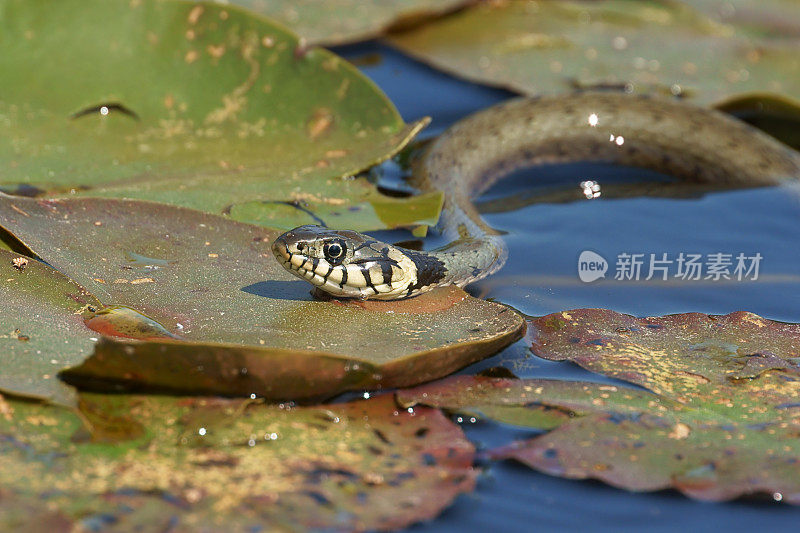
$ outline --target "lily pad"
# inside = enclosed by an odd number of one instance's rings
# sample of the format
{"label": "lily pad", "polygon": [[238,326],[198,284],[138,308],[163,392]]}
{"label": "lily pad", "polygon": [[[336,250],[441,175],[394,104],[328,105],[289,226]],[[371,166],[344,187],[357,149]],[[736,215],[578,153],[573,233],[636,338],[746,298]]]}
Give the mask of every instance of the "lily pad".
{"label": "lily pad", "polygon": [[410,407],[421,404],[444,409],[461,414],[478,418],[486,418],[504,423],[545,430],[553,429],[569,422],[572,418],[602,412],[630,415],[649,410],[664,412],[667,408],[682,410],[681,405],[640,390],[598,383],[535,379],[500,378],[480,376],[455,376],[414,388],[401,390],[396,393],[396,399],[401,406]]}
{"label": "lily pad", "polygon": [[[233,6],[183,2],[103,0],[66,0],[55,5],[45,1],[1,0],[0,19],[7,21],[0,32],[0,71],[7,74],[0,103],[0,187],[8,192],[54,196],[67,194],[148,199],[219,213],[241,202],[296,201],[319,197],[341,205],[363,202],[377,191],[363,180],[343,180],[395,154],[427,121],[406,125],[383,93],[353,66],[325,49],[306,49],[295,35],[263,18]],[[419,224],[419,209],[401,224]],[[274,205],[267,202],[258,205],[267,213]],[[437,213],[424,213],[421,218],[435,217]]]}
{"label": "lily pad", "polygon": [[[207,530],[250,531],[265,527],[281,530],[394,530],[436,516],[458,495],[474,488],[473,447],[457,426],[435,409],[398,410],[390,396],[344,404],[303,408],[238,400],[95,395],[82,394],[79,412],[0,398],[0,480],[4,500],[45,515],[55,523],[69,523],[73,529],[93,530],[109,524],[124,530],[161,525],[170,530]],[[7,530],[25,519],[0,507],[0,529]]]}
{"label": "lily pad", "polygon": [[[469,297],[458,288],[443,289],[428,296],[400,302],[347,303],[312,300],[309,285],[286,272],[273,257],[270,246],[277,232],[192,210],[148,202],[106,199],[38,200],[0,196],[0,224],[51,265],[92,291],[104,305],[123,310],[96,317],[89,324],[98,331],[149,340],[116,339],[102,343],[93,357],[69,373],[71,380],[110,380],[118,385],[242,395],[255,394],[277,399],[306,399],[330,396],[351,389],[405,386],[436,379],[492,354],[520,337],[525,326],[521,317],[507,307]],[[135,333],[140,330],[128,309],[133,309],[144,325],[145,335]]]}
{"label": "lily pad", "polygon": [[61,369],[80,363],[93,352],[94,343],[90,338],[97,335],[84,325],[84,317],[91,314],[88,308],[96,308],[100,305],[94,296],[73,281],[39,261],[5,250],[0,250],[0,332],[0,389],[3,393],[50,401],[66,405],[75,405],[74,389],[58,380],[57,375]]}
{"label": "lily pad", "polygon": [[[443,70],[468,79],[528,94],[554,93],[583,88],[619,87],[627,90],[679,95],[704,104],[720,103],[748,93],[759,93],[800,99],[800,58],[797,53],[800,38],[796,32],[768,32],[733,17],[716,20],[682,2],[609,0],[601,2],[572,0],[568,1],[495,2],[480,5],[432,24],[391,36],[391,42],[402,50]],[[789,9],[789,2],[772,2],[773,11],[780,14]],[[714,10],[710,2],[703,2],[706,11]]]}
{"label": "lily pad", "polygon": [[395,198],[379,193],[365,180],[359,180],[363,187],[369,188],[359,197],[363,200],[355,204],[337,196],[333,198],[311,198],[307,200],[279,203],[269,210],[265,210],[265,201],[255,201],[239,203],[229,207],[226,213],[236,220],[286,231],[295,227],[307,224],[317,224],[332,228],[351,229],[357,231],[366,231],[377,228],[387,228],[392,229],[422,225],[426,227],[436,226],[444,199],[443,193],[438,191],[425,193],[405,198]]}
{"label": "lily pad", "polygon": [[438,16],[475,2],[472,0],[405,0],[399,3],[395,0],[338,0],[322,2],[311,0],[234,0],[232,2],[279,20],[312,43],[330,45],[349,43],[376,37],[392,27],[402,26],[431,17]]}
{"label": "lily pad", "polygon": [[[559,313],[531,320],[529,337],[534,353],[547,359],[572,361],[587,369],[647,387],[653,394],[613,386],[579,383],[543,384],[539,382],[480,383],[481,390],[494,388],[493,406],[502,398],[506,407],[516,406],[514,422],[544,429],[558,426],[547,434],[490,452],[494,458],[514,458],[545,472],[571,478],[595,478],[633,490],[655,490],[671,487],[699,499],[723,500],[762,492],[791,503],[800,504],[800,444],[796,437],[800,429],[800,374],[797,363],[800,352],[800,326],[770,321],[744,311],[723,316],[710,316],[696,313],[640,319],[606,310],[588,309]],[[568,411],[561,424],[551,416],[541,423],[542,406]],[[476,396],[467,388],[465,404]],[[523,407],[532,413],[526,422]],[[418,399],[424,389],[414,392]],[[508,412],[498,418],[508,420]],[[477,403],[486,402],[478,395]]]}
{"label": "lily pad", "polygon": [[[799,405],[794,381],[782,391],[786,399],[793,398],[794,404],[751,401],[745,399],[747,392],[758,394],[783,381],[784,375],[769,379],[766,374],[741,391],[732,390],[741,384],[731,384],[721,393],[729,395],[727,413],[721,412],[714,403],[692,407],[646,391],[606,384],[549,380],[527,380],[481,377],[456,377],[397,393],[400,403],[409,406],[423,404],[530,428],[550,431],[543,435],[487,451],[488,457],[495,459],[514,459],[548,474],[570,478],[596,478],[618,487],[639,491],[674,488],[691,497],[706,500],[727,500],[745,495],[762,494],[794,504],[800,504],[800,446],[796,438],[800,423],[795,407]],[[770,399],[780,402],[776,393]]]}

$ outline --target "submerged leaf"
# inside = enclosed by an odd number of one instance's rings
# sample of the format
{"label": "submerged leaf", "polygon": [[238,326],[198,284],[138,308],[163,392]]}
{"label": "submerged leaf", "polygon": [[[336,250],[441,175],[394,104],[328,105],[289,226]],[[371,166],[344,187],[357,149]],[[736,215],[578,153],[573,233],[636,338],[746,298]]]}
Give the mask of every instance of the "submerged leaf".
{"label": "submerged leaf", "polygon": [[[97,331],[141,339],[146,342],[116,338],[101,343],[92,359],[69,373],[71,381],[85,383],[106,380],[114,384],[189,392],[198,391],[237,395],[255,394],[276,399],[304,399],[326,397],[350,389],[405,386],[439,378],[493,353],[520,337],[525,325],[519,315],[504,306],[471,298],[458,288],[445,289],[409,301],[352,303],[312,300],[308,284],[291,276],[274,259],[270,247],[276,232],[187,209],[139,201],[84,199],[45,201],[0,196],[0,224],[42,258],[89,289],[112,311],[95,315],[89,323]],[[123,327],[113,321],[119,318],[129,320]],[[117,312],[128,307],[137,314]]]}
{"label": "submerged leaf", "polygon": [[[700,103],[717,103],[754,92],[800,99],[800,35],[796,28],[778,32],[761,28],[779,25],[796,11],[791,2],[770,2],[774,23],[763,21],[753,24],[738,17],[714,16],[720,3],[712,0],[698,0],[700,6],[708,15],[691,7],[692,2],[606,0],[602,2],[583,0],[558,1],[511,1],[484,4],[433,24],[392,36],[391,42],[402,50],[458,76],[528,94],[554,93],[589,88],[613,88],[681,96]],[[735,11],[727,2],[722,10]]]}
{"label": "submerged leaf", "polygon": [[41,262],[6,250],[0,250],[0,352],[0,392],[44,400],[71,406],[75,401],[74,389],[57,379],[58,372],[64,368],[78,364],[91,354],[94,343],[90,338],[97,335],[84,325],[84,318],[91,315],[90,309],[99,308],[100,304],[95,297],[78,284]]}
{"label": "submerged leaf", "polygon": [[[475,482],[474,449],[458,427],[435,409],[398,410],[390,396],[344,404],[303,408],[238,400],[90,395],[81,396],[81,416],[64,409],[14,401],[6,402],[5,416],[0,415],[0,480],[2,499],[33,510],[55,524],[70,521],[80,530],[111,522],[124,529],[162,525],[165,529],[251,531],[268,525],[268,529],[361,530],[395,529],[437,516],[458,494],[471,491]],[[0,530],[28,522],[0,505]]]}
{"label": "submerged leaf", "polygon": [[[385,95],[353,66],[325,49],[304,49],[296,36],[262,18],[232,6],[186,2],[102,0],[66,0],[53,4],[44,0],[0,0],[0,72],[7,74],[0,102],[0,188],[8,192],[44,196],[67,194],[148,199],[220,213],[238,202],[261,202],[259,216],[267,217],[275,203],[319,199],[341,206],[365,202],[377,189],[363,179],[343,180],[397,153],[427,121],[406,125]],[[400,224],[416,224],[437,214],[408,211]]]}

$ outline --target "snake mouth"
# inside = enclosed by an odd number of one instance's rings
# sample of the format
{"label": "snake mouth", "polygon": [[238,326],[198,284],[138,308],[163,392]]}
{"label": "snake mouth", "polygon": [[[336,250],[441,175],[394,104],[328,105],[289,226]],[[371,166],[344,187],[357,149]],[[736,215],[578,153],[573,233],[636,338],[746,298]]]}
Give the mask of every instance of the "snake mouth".
{"label": "snake mouth", "polygon": [[315,286],[320,286],[325,283],[317,279],[317,275],[313,267],[313,263],[310,264],[311,258],[302,254],[291,251],[286,240],[279,238],[272,244],[272,250],[275,257],[282,267],[294,275],[310,283]]}

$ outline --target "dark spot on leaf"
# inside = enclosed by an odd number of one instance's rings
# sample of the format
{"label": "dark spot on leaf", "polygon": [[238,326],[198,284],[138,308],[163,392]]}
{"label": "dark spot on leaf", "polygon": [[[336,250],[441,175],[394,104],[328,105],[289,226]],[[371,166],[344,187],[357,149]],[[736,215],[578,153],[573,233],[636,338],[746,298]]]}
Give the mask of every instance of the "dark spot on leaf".
{"label": "dark spot on leaf", "polygon": [[315,491],[304,491],[304,495],[305,494],[314,500],[318,505],[332,506],[332,502],[325,496],[319,492]]}
{"label": "dark spot on leaf", "polygon": [[391,444],[391,442],[380,429],[373,429],[374,434],[377,436],[380,441],[386,444]]}

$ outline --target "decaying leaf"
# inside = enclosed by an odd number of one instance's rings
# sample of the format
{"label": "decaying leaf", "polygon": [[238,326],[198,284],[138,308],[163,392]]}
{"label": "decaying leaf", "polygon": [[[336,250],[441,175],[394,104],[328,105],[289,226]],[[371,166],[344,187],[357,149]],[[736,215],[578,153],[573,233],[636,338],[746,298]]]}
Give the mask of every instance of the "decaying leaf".
{"label": "decaying leaf", "polygon": [[[68,409],[15,401],[11,418],[0,417],[0,528],[5,530],[14,525],[57,525],[59,529],[94,529],[100,525],[114,524],[121,529],[144,529],[249,531],[265,526],[279,530],[394,530],[438,515],[458,494],[472,490],[476,475],[472,467],[474,448],[457,426],[435,409],[398,410],[390,396],[344,404],[304,408],[287,405],[267,405],[247,400],[81,395],[80,417]],[[36,522],[18,512],[23,509],[35,510]]]}
{"label": "decaying leaf", "polygon": [[640,319],[606,310],[586,309],[553,314],[530,321],[528,338],[536,355],[555,360],[569,360],[595,372],[644,386],[654,392],[607,384],[546,380],[526,380],[480,377],[457,377],[397,393],[403,406],[421,403],[550,432],[488,452],[492,458],[513,458],[542,471],[563,477],[600,479],[612,485],[633,490],[654,490],[672,488],[699,499],[724,500],[752,494],[766,494],[789,503],[800,504],[800,379],[797,362],[800,355],[800,326],[767,320],[747,312],[713,317],[697,313]]}

